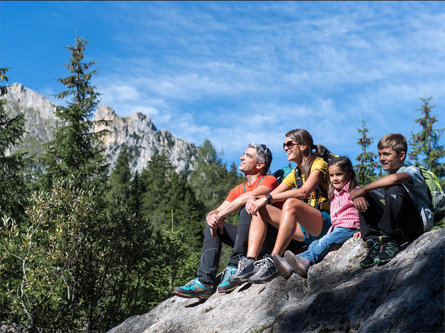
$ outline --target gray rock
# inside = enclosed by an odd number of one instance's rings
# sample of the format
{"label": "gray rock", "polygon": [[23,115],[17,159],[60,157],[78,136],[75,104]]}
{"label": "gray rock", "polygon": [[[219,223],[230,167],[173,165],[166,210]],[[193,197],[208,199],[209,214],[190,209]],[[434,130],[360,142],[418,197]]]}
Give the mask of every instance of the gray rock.
{"label": "gray rock", "polygon": [[388,264],[364,270],[359,267],[359,263],[366,251],[360,239],[350,239],[338,250],[329,253],[322,262],[311,267],[306,280],[294,274],[287,281],[281,276],[266,285],[242,285],[228,295],[215,294],[204,302],[193,299],[183,299],[174,296],[161,303],[147,314],[132,317],[113,329],[108,333],[139,332],[317,332],[444,332],[444,271],[445,229],[440,229],[426,233],[407,246]]}

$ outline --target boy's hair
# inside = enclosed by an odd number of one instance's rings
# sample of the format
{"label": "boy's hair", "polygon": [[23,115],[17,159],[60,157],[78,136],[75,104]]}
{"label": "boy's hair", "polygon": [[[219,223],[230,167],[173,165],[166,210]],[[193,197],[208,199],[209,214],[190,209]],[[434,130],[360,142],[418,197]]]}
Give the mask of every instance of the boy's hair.
{"label": "boy's hair", "polygon": [[[357,178],[352,163],[348,157],[343,156],[339,156],[331,160],[328,164],[328,169],[332,166],[338,166],[343,172],[347,174],[348,177],[350,182],[349,189],[349,193],[358,186]],[[333,191],[334,189],[333,185],[329,182],[328,198],[331,200],[333,195]]]}
{"label": "boy's hair", "polygon": [[383,137],[379,141],[377,146],[379,150],[381,149],[390,148],[394,150],[397,154],[399,154],[403,151],[406,155],[408,147],[407,146],[407,142],[405,137],[401,134],[388,134]]}

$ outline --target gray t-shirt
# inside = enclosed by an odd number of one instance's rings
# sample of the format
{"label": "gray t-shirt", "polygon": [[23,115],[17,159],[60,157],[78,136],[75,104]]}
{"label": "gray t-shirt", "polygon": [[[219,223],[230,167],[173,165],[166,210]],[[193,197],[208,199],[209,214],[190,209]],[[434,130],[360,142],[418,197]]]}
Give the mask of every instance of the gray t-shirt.
{"label": "gray t-shirt", "polygon": [[409,194],[413,200],[415,204],[417,209],[421,215],[424,226],[424,232],[429,231],[433,227],[434,221],[434,213],[432,212],[431,201],[428,197],[427,190],[427,186],[423,177],[419,169],[413,166],[401,166],[397,172],[398,173],[408,173],[411,177],[413,183],[404,183],[402,184]]}

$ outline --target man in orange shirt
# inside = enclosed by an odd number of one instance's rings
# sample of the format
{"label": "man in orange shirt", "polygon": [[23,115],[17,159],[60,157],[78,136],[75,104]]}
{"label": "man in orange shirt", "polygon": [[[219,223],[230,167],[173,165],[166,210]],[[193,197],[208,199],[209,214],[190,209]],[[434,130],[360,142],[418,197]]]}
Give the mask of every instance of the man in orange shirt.
{"label": "man in orange shirt", "polygon": [[[247,243],[251,217],[246,211],[244,207],[249,197],[265,195],[271,191],[279,185],[278,181],[272,175],[266,175],[272,160],[271,150],[262,144],[250,143],[247,149],[240,158],[241,162],[237,169],[245,174],[247,180],[232,189],[225,200],[214,210],[208,213],[206,219],[207,223],[199,268],[197,272],[197,277],[183,286],[174,288],[174,294],[181,297],[206,299],[212,295],[216,278],[217,269],[220,257],[222,242],[234,248],[226,269],[222,275],[222,279],[217,288],[218,292],[224,293],[235,289],[239,284],[230,283],[229,279],[235,273],[240,257],[246,255]],[[224,222],[225,216],[240,210],[239,225],[235,226]]]}

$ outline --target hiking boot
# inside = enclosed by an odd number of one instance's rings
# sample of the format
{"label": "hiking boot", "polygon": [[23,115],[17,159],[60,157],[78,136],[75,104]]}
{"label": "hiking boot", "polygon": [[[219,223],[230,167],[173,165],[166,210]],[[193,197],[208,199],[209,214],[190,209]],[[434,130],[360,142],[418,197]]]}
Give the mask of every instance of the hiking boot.
{"label": "hiking boot", "polygon": [[377,264],[376,260],[381,250],[381,243],[376,240],[367,240],[366,243],[368,247],[368,253],[360,263],[361,268],[365,269],[373,266]]}
{"label": "hiking boot", "polygon": [[389,238],[385,238],[387,239],[381,239],[382,245],[381,250],[376,259],[375,260],[376,264],[381,265],[382,265],[390,261],[397,254],[398,250],[398,246],[397,242]]}
{"label": "hiking boot", "polygon": [[275,254],[273,256],[272,254],[273,260],[273,262],[275,266],[281,275],[287,279],[294,273],[294,271],[293,267],[290,266],[282,256]]}
{"label": "hiking boot", "polygon": [[189,281],[186,285],[179,287],[175,287],[173,293],[179,297],[190,298],[194,298],[207,299],[213,294],[213,290],[212,286],[200,282],[198,278],[194,278],[196,279]]}
{"label": "hiking boot", "polygon": [[217,287],[217,291],[220,293],[230,292],[231,291],[241,284],[241,282],[238,282],[230,281],[230,278],[237,272],[237,268],[228,266],[224,271],[222,275],[221,282]]}
{"label": "hiking boot", "polygon": [[288,250],[284,253],[284,257],[287,263],[294,269],[297,274],[304,278],[307,278],[307,273],[310,266],[310,265],[307,260],[296,255],[292,252]]}
{"label": "hiking boot", "polygon": [[252,276],[247,280],[251,283],[256,284],[266,283],[270,281],[276,277],[280,275],[277,269],[274,265],[272,257],[267,254],[260,260],[256,261],[254,265],[258,267],[258,271]]}
{"label": "hiking boot", "polygon": [[254,266],[255,261],[254,259],[250,259],[246,257],[242,257],[240,261],[238,262],[238,266],[235,274],[234,274],[229,278],[229,282],[233,284],[237,284],[236,283],[240,284],[246,282],[250,276],[251,276],[257,272],[257,268],[258,267]]}

